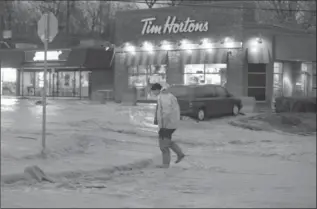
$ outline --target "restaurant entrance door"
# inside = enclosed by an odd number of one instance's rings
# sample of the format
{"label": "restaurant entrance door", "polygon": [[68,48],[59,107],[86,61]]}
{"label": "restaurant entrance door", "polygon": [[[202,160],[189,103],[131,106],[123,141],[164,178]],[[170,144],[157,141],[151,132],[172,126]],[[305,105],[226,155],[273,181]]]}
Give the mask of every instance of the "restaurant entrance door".
{"label": "restaurant entrance door", "polygon": [[[46,78],[48,84],[47,89],[47,93],[46,91],[47,96],[58,97],[89,97],[89,87],[91,83],[89,79],[89,71],[55,71],[49,70]],[[44,81],[44,74],[41,70],[41,72],[23,72],[23,75],[21,77],[21,92],[22,96],[41,96],[43,91]]]}

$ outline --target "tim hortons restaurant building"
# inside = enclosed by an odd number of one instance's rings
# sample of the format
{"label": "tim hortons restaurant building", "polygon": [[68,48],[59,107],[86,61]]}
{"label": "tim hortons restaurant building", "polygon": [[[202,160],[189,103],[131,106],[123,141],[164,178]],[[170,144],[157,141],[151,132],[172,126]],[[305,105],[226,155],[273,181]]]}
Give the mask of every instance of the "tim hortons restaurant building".
{"label": "tim hortons restaurant building", "polygon": [[284,26],[261,24],[257,23],[255,12],[249,9],[243,9],[246,5],[238,2],[236,6],[243,8],[238,10],[204,7],[176,7],[131,11],[126,11],[118,13],[116,21],[116,43],[114,92],[116,102],[124,101],[124,95],[134,86],[137,90],[137,97],[138,101],[153,100],[150,90],[152,84],[158,82],[166,82],[170,84],[182,84],[186,85],[197,84],[201,85],[210,84],[217,84],[225,86],[233,95],[244,97],[255,97],[256,101],[270,104],[277,96],[308,95],[315,94],[316,84],[316,32],[308,33],[302,30]]}

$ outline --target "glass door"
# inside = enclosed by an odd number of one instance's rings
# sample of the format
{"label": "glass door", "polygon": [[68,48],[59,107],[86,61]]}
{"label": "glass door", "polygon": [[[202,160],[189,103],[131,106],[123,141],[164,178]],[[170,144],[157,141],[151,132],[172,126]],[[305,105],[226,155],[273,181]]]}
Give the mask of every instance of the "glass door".
{"label": "glass door", "polygon": [[[42,96],[44,88],[44,72],[35,72],[35,85],[34,92],[35,96]],[[47,72],[46,80],[48,85],[47,84],[46,95],[48,96],[50,91],[50,87],[49,83],[50,79],[50,74],[51,73]]]}
{"label": "glass door", "polygon": [[274,65],[273,83],[273,102],[275,102],[275,99],[283,95],[283,63],[277,62],[275,62]]}
{"label": "glass door", "polygon": [[76,96],[76,79],[75,72],[73,71],[69,71],[65,72],[58,72],[58,81],[57,79],[58,85],[58,96],[63,97],[72,97]]}
{"label": "glass door", "polygon": [[83,71],[85,72],[80,72],[80,82],[81,80],[79,92],[81,97],[89,97],[89,86],[90,72],[88,71]]}

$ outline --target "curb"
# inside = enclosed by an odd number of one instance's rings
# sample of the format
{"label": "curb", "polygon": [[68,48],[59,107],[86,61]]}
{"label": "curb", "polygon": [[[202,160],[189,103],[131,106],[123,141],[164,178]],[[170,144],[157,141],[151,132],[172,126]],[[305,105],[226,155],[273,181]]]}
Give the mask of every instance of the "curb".
{"label": "curb", "polygon": [[267,129],[264,129],[257,126],[245,123],[238,121],[230,121],[227,123],[233,126],[245,129],[256,131],[267,131]]}
{"label": "curb", "polygon": [[[124,165],[117,166],[113,166],[109,168],[105,168],[89,171],[69,171],[57,173],[47,173],[47,176],[54,179],[65,178],[69,179],[78,178],[89,175],[92,175],[93,173],[106,174],[112,174],[118,171],[130,171],[136,169],[143,169],[150,166],[154,163],[154,158],[142,160],[131,163]],[[22,181],[28,182],[31,181],[24,173],[21,173],[17,174],[13,174],[1,175],[1,185],[9,184],[13,184]]]}

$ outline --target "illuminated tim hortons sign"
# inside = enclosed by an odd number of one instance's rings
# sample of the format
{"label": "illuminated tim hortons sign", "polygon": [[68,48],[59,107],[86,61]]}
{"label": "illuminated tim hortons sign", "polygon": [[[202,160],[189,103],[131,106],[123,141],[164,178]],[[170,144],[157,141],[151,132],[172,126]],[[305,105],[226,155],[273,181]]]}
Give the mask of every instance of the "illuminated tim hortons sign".
{"label": "illuminated tim hortons sign", "polygon": [[203,22],[199,22],[188,17],[185,21],[177,21],[177,18],[174,16],[168,16],[164,25],[156,25],[155,22],[156,18],[152,17],[140,20],[142,24],[143,22],[142,35],[151,34],[173,34],[182,33],[203,32],[207,32],[208,30],[208,23],[207,21]]}
{"label": "illuminated tim hortons sign", "polygon": [[[58,61],[59,59],[59,57],[62,53],[62,51],[47,51],[47,60],[50,61]],[[33,61],[44,61],[45,57],[44,58],[44,53],[43,51],[39,51],[37,52],[36,52],[34,56]]]}

